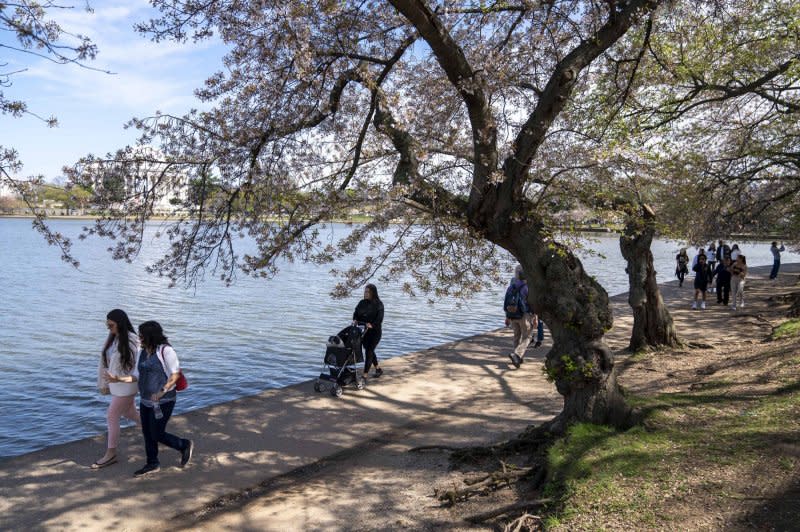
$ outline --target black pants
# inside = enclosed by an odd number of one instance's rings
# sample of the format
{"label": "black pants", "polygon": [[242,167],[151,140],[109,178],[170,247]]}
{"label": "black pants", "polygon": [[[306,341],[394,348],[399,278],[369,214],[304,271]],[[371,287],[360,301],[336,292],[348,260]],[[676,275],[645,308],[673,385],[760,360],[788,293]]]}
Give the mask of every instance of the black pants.
{"label": "black pants", "polygon": [[365,353],[364,366],[364,374],[367,373],[372,365],[378,367],[378,361],[375,352],[376,347],[380,341],[383,332],[379,329],[369,328],[363,336],[361,343]]}
{"label": "black pants", "polygon": [[166,424],[170,418],[175,405],[175,400],[159,405],[164,416],[160,419],[156,419],[154,415],[154,409],[140,404],[140,414],[144,439],[147,460],[147,464],[155,465],[159,465],[158,452],[158,444],[162,443],[178,451],[183,451],[188,444],[188,440],[185,440],[166,432]]}
{"label": "black pants", "polygon": [[676,270],[676,275],[678,278],[680,285],[682,285],[684,281],[687,272],[683,269],[679,268],[677,269]]}
{"label": "black pants", "polygon": [[730,279],[726,281],[718,281],[716,286],[717,290],[717,302],[722,304],[728,305],[731,286]]}

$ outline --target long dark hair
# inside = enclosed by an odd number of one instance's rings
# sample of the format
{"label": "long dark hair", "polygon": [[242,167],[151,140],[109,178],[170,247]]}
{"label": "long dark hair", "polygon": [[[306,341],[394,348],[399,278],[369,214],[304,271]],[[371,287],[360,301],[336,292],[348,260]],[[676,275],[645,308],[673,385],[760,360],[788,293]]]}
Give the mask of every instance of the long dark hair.
{"label": "long dark hair", "polygon": [[138,330],[143,347],[153,349],[162,344],[170,345],[168,339],[164,334],[161,326],[158,322],[150,320],[139,325]]}
{"label": "long dark hair", "polygon": [[[134,353],[130,350],[129,334],[135,331],[126,313],[120,309],[114,309],[107,314],[107,319],[116,323],[117,327],[117,333],[118,349],[120,356],[121,365],[124,370],[129,371],[133,368],[135,357]],[[113,333],[109,333],[102,351],[103,366],[108,369],[107,350],[114,340],[115,336]]]}
{"label": "long dark hair", "polygon": [[377,287],[373,284],[367,284],[364,288],[370,291],[371,299],[380,302],[380,299],[378,293]]}

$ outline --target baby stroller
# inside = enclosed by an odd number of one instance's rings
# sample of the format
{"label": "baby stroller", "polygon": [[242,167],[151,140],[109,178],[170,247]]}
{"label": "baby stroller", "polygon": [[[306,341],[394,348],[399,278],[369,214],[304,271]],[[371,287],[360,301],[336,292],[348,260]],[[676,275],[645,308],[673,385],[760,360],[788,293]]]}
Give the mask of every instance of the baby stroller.
{"label": "baby stroller", "polygon": [[338,335],[329,337],[326,348],[323,368],[314,385],[315,391],[320,392],[329,389],[332,396],[339,397],[343,396],[343,388],[348,385],[355,385],[356,389],[361,390],[366,386],[366,380],[357,367],[357,363],[363,363],[363,356],[361,342],[365,329],[365,325],[359,324],[344,328]]}

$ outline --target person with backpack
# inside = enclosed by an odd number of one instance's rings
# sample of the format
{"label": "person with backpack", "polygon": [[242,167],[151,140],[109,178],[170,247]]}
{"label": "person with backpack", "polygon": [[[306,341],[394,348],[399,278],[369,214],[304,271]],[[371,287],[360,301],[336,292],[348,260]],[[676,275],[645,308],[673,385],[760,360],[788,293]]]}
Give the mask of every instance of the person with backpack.
{"label": "person with backpack", "polygon": [[505,321],[507,326],[511,326],[514,334],[513,343],[513,352],[508,355],[512,363],[517,369],[523,363],[525,352],[531,341],[531,330],[537,326],[537,317],[531,313],[527,300],[529,291],[522,267],[518,265],[515,270],[515,275],[507,289],[504,300]]}
{"label": "person with backpack", "polygon": [[139,375],[140,413],[147,463],[133,474],[138,477],[159,471],[158,446],[160,442],[181,453],[180,467],[185,467],[191,459],[194,446],[193,440],[181,438],[166,432],[166,427],[175,406],[177,395],[175,386],[181,376],[179,361],[175,351],[164,334],[161,325],[155,321],[148,321],[139,325],[138,329],[141,346],[138,368]]}

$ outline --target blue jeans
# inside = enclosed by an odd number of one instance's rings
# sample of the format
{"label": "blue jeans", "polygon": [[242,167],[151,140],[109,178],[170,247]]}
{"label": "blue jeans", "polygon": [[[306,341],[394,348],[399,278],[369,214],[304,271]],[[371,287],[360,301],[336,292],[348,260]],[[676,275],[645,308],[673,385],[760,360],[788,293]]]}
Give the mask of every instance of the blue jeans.
{"label": "blue jeans", "polygon": [[772,268],[770,275],[770,279],[774,279],[777,277],[779,268],[780,266],[780,260],[774,260]]}
{"label": "blue jeans", "polygon": [[160,419],[156,419],[153,408],[140,404],[140,414],[144,439],[147,460],[147,464],[155,465],[159,465],[158,454],[158,444],[162,443],[178,451],[183,451],[188,444],[188,441],[166,432],[166,424],[170,418],[175,405],[175,400],[159,405],[164,416]]}

